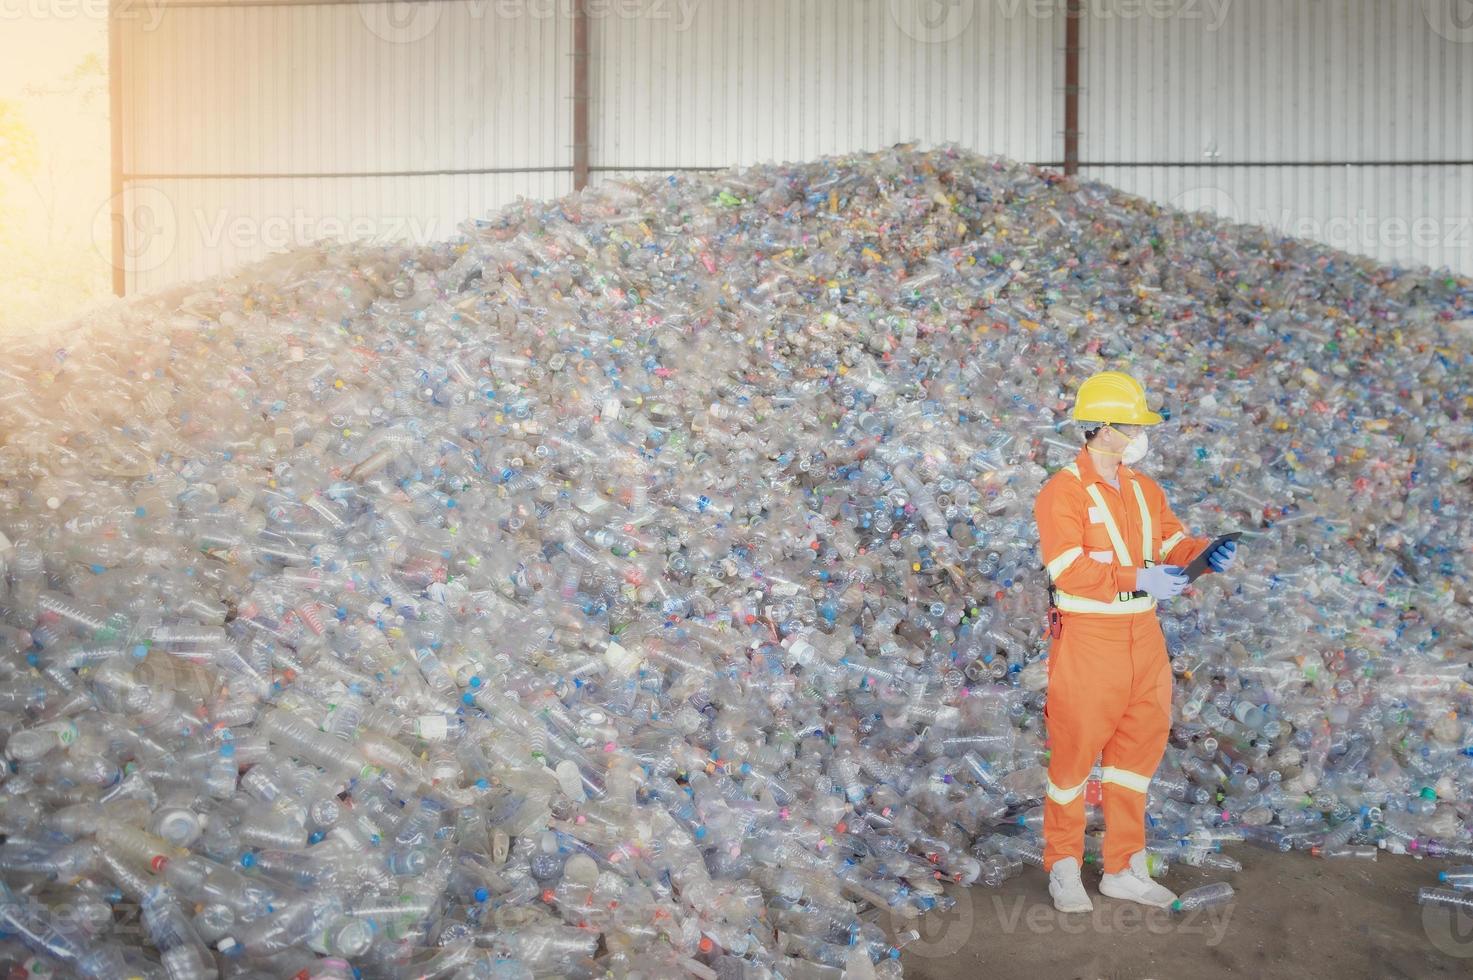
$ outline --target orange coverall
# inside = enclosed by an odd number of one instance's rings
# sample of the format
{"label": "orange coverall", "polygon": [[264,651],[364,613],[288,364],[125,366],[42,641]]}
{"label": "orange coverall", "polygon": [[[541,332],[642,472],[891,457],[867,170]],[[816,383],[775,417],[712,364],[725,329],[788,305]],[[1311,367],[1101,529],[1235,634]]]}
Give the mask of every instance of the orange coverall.
{"label": "orange coverall", "polygon": [[1054,588],[1063,628],[1050,646],[1045,714],[1050,747],[1047,794],[1044,806],[1045,870],[1060,858],[1072,856],[1083,866],[1083,839],[1086,826],[1084,791],[1096,758],[1102,756],[1103,805],[1106,827],[1103,851],[1105,873],[1121,872],[1145,845],[1144,819],[1147,788],[1164,752],[1171,720],[1172,676],[1153,597],[1135,596],[1137,571],[1148,562],[1186,566],[1211,540],[1188,536],[1154,480],[1121,464],[1117,469],[1118,490],[1098,474],[1087,449],[1082,449],[1073,463],[1053,475],[1040,492],[1035,505],[1042,557]]}

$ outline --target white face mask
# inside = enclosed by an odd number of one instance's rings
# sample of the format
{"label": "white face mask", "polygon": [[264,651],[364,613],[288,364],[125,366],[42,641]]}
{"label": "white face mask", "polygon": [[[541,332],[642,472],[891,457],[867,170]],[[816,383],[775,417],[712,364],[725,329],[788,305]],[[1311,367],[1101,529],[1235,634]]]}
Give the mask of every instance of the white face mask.
{"label": "white face mask", "polygon": [[1122,453],[1121,462],[1128,466],[1132,465],[1144,458],[1147,454],[1149,446],[1146,432],[1141,432],[1130,441]]}

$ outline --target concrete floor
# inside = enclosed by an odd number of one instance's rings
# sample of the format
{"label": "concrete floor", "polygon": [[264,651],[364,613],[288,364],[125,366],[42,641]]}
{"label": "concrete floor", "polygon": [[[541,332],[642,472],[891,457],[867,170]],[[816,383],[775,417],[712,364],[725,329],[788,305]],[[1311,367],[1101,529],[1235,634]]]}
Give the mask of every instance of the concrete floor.
{"label": "concrete floor", "polygon": [[1473,916],[1417,906],[1417,889],[1436,884],[1436,871],[1449,863],[1380,854],[1379,860],[1321,860],[1299,853],[1280,855],[1241,845],[1230,851],[1245,867],[1235,875],[1174,866],[1161,882],[1176,891],[1217,880],[1231,881],[1237,893],[1236,904],[1179,916],[1098,896],[1098,870],[1086,869],[1085,882],[1096,904],[1093,916],[1062,916],[1053,911],[1042,870],[1032,868],[1000,889],[956,888],[957,908],[925,917],[916,927],[923,936],[902,953],[906,977],[918,980],[1100,978],[1192,978],[1386,978],[1473,977]]}

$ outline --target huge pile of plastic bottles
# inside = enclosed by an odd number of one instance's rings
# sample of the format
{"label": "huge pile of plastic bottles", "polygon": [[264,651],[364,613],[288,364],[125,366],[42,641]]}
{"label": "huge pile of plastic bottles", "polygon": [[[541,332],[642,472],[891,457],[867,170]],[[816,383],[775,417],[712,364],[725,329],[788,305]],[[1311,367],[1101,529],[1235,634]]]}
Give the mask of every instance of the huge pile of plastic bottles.
{"label": "huge pile of plastic bottles", "polygon": [[8,765],[0,789],[0,958],[90,977],[896,976],[906,932],[885,929],[947,902],[943,881],[996,883],[1034,860],[1044,769],[1045,590],[1030,507],[1039,486],[1080,444],[1066,413],[1077,382],[1100,368],[1135,372],[1170,415],[1145,463],[1194,533],[1247,530],[1232,572],[1208,577],[1160,610],[1176,674],[1176,727],[1149,803],[1154,859],[1226,868],[1225,839],[1333,855],[1371,844],[1434,855],[1468,853],[1473,797],[1469,670],[1473,451],[1473,283],[1389,268],[1304,243],[1163,209],[1099,186],[954,150],[879,154],[659,179],[513,206],[435,247],[323,246],[101,313],[48,340],[6,350],[0,392],[0,732]]}

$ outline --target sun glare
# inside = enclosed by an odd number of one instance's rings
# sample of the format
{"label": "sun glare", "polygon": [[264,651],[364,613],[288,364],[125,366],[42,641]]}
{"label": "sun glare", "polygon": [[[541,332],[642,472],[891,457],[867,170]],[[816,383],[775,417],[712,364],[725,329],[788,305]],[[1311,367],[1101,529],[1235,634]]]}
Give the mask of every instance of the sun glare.
{"label": "sun glare", "polygon": [[108,220],[109,172],[107,58],[106,21],[100,10],[37,0],[0,0],[0,337],[43,329],[110,295]]}

